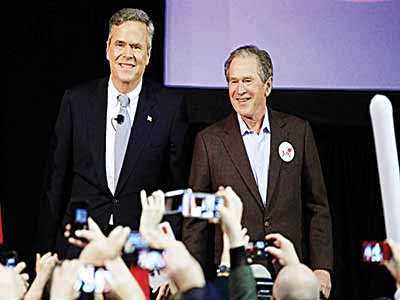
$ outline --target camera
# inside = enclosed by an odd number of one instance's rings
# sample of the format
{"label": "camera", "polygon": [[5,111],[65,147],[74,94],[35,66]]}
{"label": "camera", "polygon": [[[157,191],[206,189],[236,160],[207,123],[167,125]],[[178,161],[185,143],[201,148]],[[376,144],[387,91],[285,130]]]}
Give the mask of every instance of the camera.
{"label": "camera", "polygon": [[391,251],[389,245],[384,241],[363,241],[362,244],[362,258],[363,262],[378,263],[382,262],[384,260],[389,260],[391,257]]}
{"label": "camera", "polygon": [[112,276],[110,271],[102,267],[97,267],[91,264],[87,264],[81,266],[78,273],[78,277],[74,285],[74,290],[88,294],[95,293],[106,293],[110,291],[109,281],[110,281]]}
{"label": "camera", "polygon": [[126,259],[129,264],[132,264],[144,269],[151,270],[158,270],[163,269],[166,265],[164,260],[162,256],[162,251],[157,249],[153,249],[149,247],[148,243],[145,241],[140,233],[136,231],[132,231],[129,235],[123,249],[125,259]]}
{"label": "camera", "polygon": [[255,261],[261,260],[265,260],[269,259],[269,255],[266,251],[267,246],[268,248],[269,242],[265,240],[257,240],[255,241],[249,241],[249,242],[246,247],[246,254],[247,260],[249,263],[253,263]]}
{"label": "camera", "polygon": [[82,239],[77,237],[76,238],[75,231],[77,230],[88,229],[88,219],[89,215],[88,208],[88,203],[86,202],[80,201],[82,202],[76,202],[72,204],[73,206],[73,219],[71,225],[71,236],[76,239]]}
{"label": "camera", "polygon": [[190,189],[184,189],[182,190],[171,191],[165,193],[165,202],[166,214],[178,213],[182,213],[183,217],[190,217],[206,219],[217,219],[220,217],[217,209],[220,205],[224,206],[224,199],[214,194],[208,193],[202,193],[194,192]]}
{"label": "camera", "polygon": [[18,256],[16,251],[12,250],[5,249],[1,249],[0,258],[0,263],[6,267],[12,269],[14,269],[18,263]]}
{"label": "camera", "polygon": [[182,213],[182,207],[184,199],[185,198],[186,199],[188,194],[191,193],[191,189],[179,189],[181,190],[176,190],[167,192],[164,194],[165,200],[165,213],[163,213],[167,215],[170,214]]}

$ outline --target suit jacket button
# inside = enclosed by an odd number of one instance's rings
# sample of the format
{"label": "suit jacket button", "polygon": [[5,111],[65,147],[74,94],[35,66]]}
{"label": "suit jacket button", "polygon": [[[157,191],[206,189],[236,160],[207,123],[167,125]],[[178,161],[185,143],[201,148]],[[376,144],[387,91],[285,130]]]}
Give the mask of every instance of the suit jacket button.
{"label": "suit jacket button", "polygon": [[115,198],[113,198],[113,204],[115,205],[119,205],[119,200],[118,200]]}
{"label": "suit jacket button", "polygon": [[264,223],[265,227],[269,227],[270,226],[270,222],[269,221],[265,221]]}

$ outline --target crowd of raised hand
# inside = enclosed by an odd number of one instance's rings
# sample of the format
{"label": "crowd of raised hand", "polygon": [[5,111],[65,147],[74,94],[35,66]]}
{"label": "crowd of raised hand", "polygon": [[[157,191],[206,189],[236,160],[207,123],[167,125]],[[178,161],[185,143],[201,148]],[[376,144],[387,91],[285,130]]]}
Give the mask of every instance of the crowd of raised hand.
{"label": "crowd of raised hand", "polygon": [[[89,265],[106,268],[111,275],[106,284],[110,287],[106,296],[103,292],[91,295],[93,299],[134,300],[141,300],[149,297],[136,280],[122,256],[125,243],[131,231],[128,227],[117,226],[106,237],[93,219],[89,218],[89,230],[77,230],[73,238],[70,232],[70,225],[66,226],[65,236],[70,243],[82,249],[79,258],[60,261],[56,254],[47,253],[42,256],[36,255],[36,277],[29,287],[29,275],[22,272],[26,266],[24,262],[19,262],[13,270],[0,265],[0,299],[15,300],[39,300],[43,299],[58,300],[77,300],[81,293],[76,287],[77,278],[82,266]],[[169,279],[168,288],[163,285],[157,299],[169,298],[174,299],[219,299],[218,291],[206,280],[201,266],[191,255],[182,242],[178,241],[163,233],[158,226],[164,214],[165,208],[164,192],[156,191],[149,196],[143,191],[141,192],[142,212],[139,232],[152,248],[162,250],[165,267],[161,272]],[[256,286],[251,270],[246,260],[245,244],[250,240],[241,224],[242,201],[230,187],[221,187],[216,194],[224,199],[224,206],[218,207],[220,225],[224,234],[224,244],[221,262],[230,267],[228,295],[230,299],[257,299]],[[290,241],[277,232],[264,237],[272,243],[265,249],[273,258],[274,263],[278,262],[282,267],[278,274],[273,287],[273,299],[320,299],[320,284],[314,273],[306,266],[300,263],[293,245]],[[392,259],[383,263],[394,277],[399,289],[400,285],[400,246],[393,241],[387,240],[392,252]]]}

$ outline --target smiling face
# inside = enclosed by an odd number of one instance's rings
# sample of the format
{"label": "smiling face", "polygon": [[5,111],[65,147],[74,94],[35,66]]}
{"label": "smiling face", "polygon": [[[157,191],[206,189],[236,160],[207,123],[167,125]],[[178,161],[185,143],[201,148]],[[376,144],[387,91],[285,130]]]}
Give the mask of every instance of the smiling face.
{"label": "smiling face", "polygon": [[133,90],[138,84],[142,78],[146,67],[148,65],[150,58],[150,50],[147,45],[148,38],[148,34],[146,26],[144,23],[136,21],[127,21],[118,26],[114,25],[112,28],[107,44],[106,52],[110,67],[111,79],[115,87],[122,93],[127,93]]}
{"label": "smiling face", "polygon": [[261,79],[258,60],[255,55],[236,56],[230,64],[228,72],[228,81],[229,95],[231,103],[236,112],[239,113],[244,121],[254,121],[258,122],[263,120],[266,108],[266,97],[270,94],[272,86],[272,80],[271,76],[264,84]]}

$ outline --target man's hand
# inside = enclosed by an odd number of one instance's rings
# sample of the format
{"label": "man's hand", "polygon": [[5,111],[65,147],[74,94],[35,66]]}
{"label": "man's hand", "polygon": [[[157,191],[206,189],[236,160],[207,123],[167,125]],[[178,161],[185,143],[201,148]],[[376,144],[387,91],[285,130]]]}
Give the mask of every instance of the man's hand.
{"label": "man's hand", "polygon": [[78,247],[83,248],[91,241],[95,239],[98,239],[105,238],[105,236],[95,221],[90,217],[88,219],[88,225],[89,229],[87,230],[76,230],[75,235],[79,237],[85,238],[86,241],[81,240],[73,238],[72,239],[70,231],[71,229],[71,225],[69,224],[66,225],[64,235],[68,240],[68,242]]}
{"label": "man's hand", "polygon": [[387,238],[386,242],[389,246],[391,250],[392,256],[390,260],[386,260],[381,263],[388,269],[388,270],[396,281],[397,288],[400,289],[400,245],[396,243],[392,240]]}
{"label": "man's hand", "polygon": [[18,300],[20,299],[17,290],[17,279],[13,270],[7,268],[0,264],[0,286],[1,296],[5,298],[3,299]]}
{"label": "man's hand", "polygon": [[25,262],[21,262],[17,264],[14,270],[16,274],[17,290],[19,298],[20,299],[22,299],[26,293],[28,289],[29,285],[28,281],[29,279],[29,275],[26,273],[21,273],[26,267],[26,266]]}
{"label": "man's hand", "polygon": [[221,226],[223,231],[228,238],[229,242],[229,248],[235,248],[244,245],[243,236],[241,232],[241,224],[240,222],[242,214],[243,208],[242,202],[235,192],[234,192],[231,187],[224,188],[220,188],[216,195],[223,197],[224,201],[224,205],[217,208],[221,216]]}
{"label": "man's hand", "polygon": [[111,288],[111,295],[115,295],[117,299],[132,300],[145,299],[145,296],[137,281],[131,273],[126,265],[120,257],[112,260],[105,261],[105,267],[112,273],[111,280],[109,283]]}
{"label": "man's hand", "polygon": [[151,230],[155,229],[160,222],[162,218],[165,211],[165,200],[164,193],[160,190],[153,192],[151,196],[147,197],[146,193],[143,189],[140,194],[142,207],[142,212],[140,220],[140,226],[139,231],[142,233],[147,230]]}
{"label": "man's hand", "polygon": [[205,280],[203,272],[200,265],[190,254],[182,242],[176,241],[170,241],[164,250],[164,258],[167,265],[165,271],[168,276],[173,280],[179,290],[179,291],[183,292],[193,288],[203,287],[205,284]]}
{"label": "man's hand", "polygon": [[[107,238],[104,236],[98,236],[92,239],[86,247],[82,251],[79,258],[82,262],[92,264],[98,266],[104,265],[104,261],[116,258],[116,257],[120,256],[122,248],[123,247],[130,232],[130,228],[128,227],[116,226]],[[90,237],[90,231],[84,230],[80,230],[75,233],[87,239],[89,233],[89,239]]]}
{"label": "man's hand", "polygon": [[58,260],[57,254],[52,254],[49,252],[41,256],[40,254],[36,254],[36,265],[35,269],[36,273],[36,276],[30,288],[26,294],[23,300],[38,300],[42,299],[43,291],[49,279]]}
{"label": "man's hand", "polygon": [[40,257],[40,254],[36,254],[36,263],[35,267],[36,275],[35,281],[38,280],[43,284],[43,288],[48,281],[58,260],[58,258],[57,254],[53,254],[53,255],[49,252]]}
{"label": "man's hand", "polygon": [[83,264],[77,260],[65,260],[61,266],[55,268],[53,273],[50,297],[51,300],[73,300],[79,298],[79,292],[75,291],[73,287],[77,279],[79,269]]}
{"label": "man's hand", "polygon": [[318,279],[320,283],[320,288],[325,298],[328,299],[330,294],[331,288],[331,279],[330,274],[328,271],[320,269],[316,269],[315,271],[314,269],[314,273]]}
{"label": "man's hand", "polygon": [[278,260],[281,265],[284,266],[291,264],[298,264],[300,263],[296,252],[293,243],[289,240],[280,234],[276,233],[266,235],[266,240],[273,240],[273,246],[267,246],[266,251],[274,257],[273,262]]}

